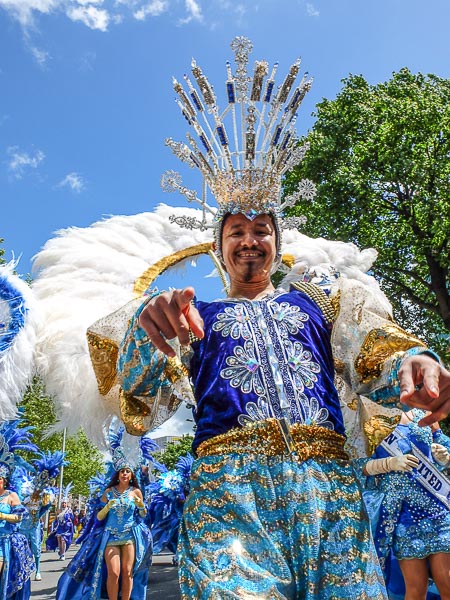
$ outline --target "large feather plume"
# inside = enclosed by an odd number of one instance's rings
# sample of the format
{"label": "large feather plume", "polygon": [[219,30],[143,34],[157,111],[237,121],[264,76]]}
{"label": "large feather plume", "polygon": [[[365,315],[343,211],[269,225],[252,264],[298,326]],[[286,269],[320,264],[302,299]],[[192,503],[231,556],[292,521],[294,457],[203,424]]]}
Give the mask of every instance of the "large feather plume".
{"label": "large feather plume", "polygon": [[32,426],[21,427],[23,420],[17,419],[2,424],[0,427],[0,433],[9,447],[10,452],[15,453],[19,450],[33,452],[33,453],[38,452],[38,448],[31,439],[32,433]]}
{"label": "large feather plume", "polygon": [[125,426],[117,424],[119,423],[117,419],[112,419],[107,430],[108,443],[111,453],[118,448],[121,447],[124,434],[125,430]]}
{"label": "large feather plume", "polygon": [[55,479],[59,474],[62,466],[67,466],[69,463],[65,459],[65,453],[59,450],[52,452],[50,451],[38,453],[40,457],[32,462],[38,474],[46,474],[48,479]]}
{"label": "large feather plume", "polygon": [[69,498],[70,493],[73,487],[73,482],[69,482],[66,486],[62,488],[62,499],[67,502]]}
{"label": "large feather plume", "polygon": [[143,459],[149,460],[153,461],[153,453],[161,450],[160,446],[150,437],[149,433],[142,436],[139,441],[139,445]]}
{"label": "large feather plume", "polygon": [[[117,408],[106,405],[98,391],[96,379],[90,361],[85,332],[93,322],[118,309],[133,299],[133,287],[136,280],[150,266],[160,259],[184,248],[212,240],[212,231],[184,230],[168,220],[170,215],[188,215],[198,218],[201,211],[160,205],[154,212],[128,216],[116,216],[94,224],[87,228],[72,228],[58,232],[35,257],[34,268],[36,275],[33,287],[43,317],[37,340],[37,364],[46,384],[47,392],[54,396],[59,417],[58,430],[67,427],[70,434],[82,426],[89,437],[99,445],[103,442],[102,427],[104,422]],[[284,235],[282,251],[294,257],[293,279],[298,278],[300,273],[312,268],[328,270],[331,264],[346,277],[356,278],[373,287],[377,287],[375,280],[365,274],[376,257],[374,249],[361,251],[354,245],[320,239],[313,240],[295,231],[286,231]]]}
{"label": "large feather plume", "polygon": [[12,475],[9,480],[9,487],[17,493],[23,503],[24,499],[30,496],[34,490],[34,482],[33,477],[27,470],[27,469],[19,465],[14,471]]}
{"label": "large feather plume", "polygon": [[0,422],[12,419],[17,417],[16,404],[21,401],[23,393],[33,373],[35,343],[36,339],[37,309],[33,294],[29,286],[13,272],[18,261],[12,261],[5,265],[0,265]]}

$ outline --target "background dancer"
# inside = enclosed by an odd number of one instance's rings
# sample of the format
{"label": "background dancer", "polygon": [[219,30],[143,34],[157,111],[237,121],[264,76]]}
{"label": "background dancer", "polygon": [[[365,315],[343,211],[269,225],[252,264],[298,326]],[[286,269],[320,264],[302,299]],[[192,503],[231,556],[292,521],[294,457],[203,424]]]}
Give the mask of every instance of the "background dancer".
{"label": "background dancer", "polygon": [[[138,471],[144,460],[150,460],[147,451],[159,449],[157,445],[148,438],[139,440],[139,457],[135,457],[122,446],[124,428],[120,427],[116,432],[116,424],[114,420],[108,431],[108,440],[112,458],[111,464],[113,468],[112,477],[103,492],[99,503],[95,498],[92,503],[98,510],[95,522],[90,519],[86,533],[82,533],[81,547],[58,582],[57,600],[75,600],[87,598],[101,598],[106,590],[109,600],[117,600],[119,593],[122,600],[145,600],[149,569],[151,563],[152,549],[151,533],[143,521],[146,514],[146,509],[141,491],[134,471]],[[95,478],[91,485],[96,489],[101,482],[101,478]]]}
{"label": "background dancer", "polygon": [[50,551],[58,549],[59,560],[65,561],[65,553],[73,541],[74,531],[73,513],[69,503],[69,492],[73,484],[69,483],[64,490],[61,506],[52,524],[52,530],[46,541],[46,547],[47,551]]}
{"label": "background dancer", "polygon": [[27,513],[20,524],[20,531],[26,536],[35,560],[36,567],[35,580],[39,581],[42,579],[40,571],[40,564],[42,548],[43,534],[42,518],[50,509],[58,491],[54,484],[62,466],[67,464],[64,460],[64,455],[61,451],[49,452],[40,454],[40,458],[33,461],[34,471],[33,475],[23,473],[21,489],[18,494],[23,498],[23,502],[27,509]]}
{"label": "background dancer", "polygon": [[173,565],[178,565],[177,549],[181,519],[185,500],[189,490],[189,482],[193,460],[192,455],[188,454],[184,457],[181,457],[177,462],[174,469],[165,471],[158,475],[157,479],[146,487],[146,494],[149,498],[146,522],[151,530],[153,541],[153,551],[156,555],[166,549],[174,554],[172,561]]}
{"label": "background dancer", "polygon": [[16,453],[19,449],[33,452],[37,450],[36,446],[31,442],[29,428],[19,428],[20,421],[13,421],[3,424],[0,428],[0,600],[27,600],[30,596],[30,577],[35,568],[33,556],[24,535],[18,531],[19,524],[26,510],[21,503],[17,493],[10,489],[8,478],[12,476],[16,465],[27,465]]}
{"label": "background dancer", "polygon": [[[392,434],[401,436],[398,442],[399,449],[404,453],[393,457],[385,443],[377,447],[373,460],[369,460],[365,466],[365,474],[371,476],[368,484],[373,492],[368,492],[372,507],[378,504],[373,529],[375,543],[386,578],[388,590],[392,599],[423,600],[427,597],[429,574],[433,578],[442,600],[450,600],[450,509],[449,498],[443,498],[433,492],[433,486],[427,489],[421,482],[420,472],[426,473],[427,466],[441,471],[450,464],[450,439],[444,435],[437,423],[426,427],[419,427],[417,423],[427,415],[425,411],[414,409],[403,414],[400,423]],[[442,490],[436,472],[434,488]]]}

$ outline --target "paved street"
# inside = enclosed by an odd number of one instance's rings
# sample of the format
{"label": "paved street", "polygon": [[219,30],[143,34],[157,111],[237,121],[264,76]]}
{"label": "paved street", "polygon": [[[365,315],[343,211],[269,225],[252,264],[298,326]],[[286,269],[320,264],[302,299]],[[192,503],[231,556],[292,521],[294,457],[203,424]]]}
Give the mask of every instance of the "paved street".
{"label": "paved street", "polygon": [[[172,555],[159,555],[154,557],[153,563],[150,572],[147,600],[180,600],[180,596],[177,577],[177,569],[171,565]],[[68,562],[74,555],[79,548],[73,545],[66,554],[67,558],[65,562],[57,560],[57,552],[42,553],[41,568],[42,581],[38,582],[32,579],[31,586],[31,597],[35,600],[54,600],[56,592],[56,588],[57,582],[60,576]]]}

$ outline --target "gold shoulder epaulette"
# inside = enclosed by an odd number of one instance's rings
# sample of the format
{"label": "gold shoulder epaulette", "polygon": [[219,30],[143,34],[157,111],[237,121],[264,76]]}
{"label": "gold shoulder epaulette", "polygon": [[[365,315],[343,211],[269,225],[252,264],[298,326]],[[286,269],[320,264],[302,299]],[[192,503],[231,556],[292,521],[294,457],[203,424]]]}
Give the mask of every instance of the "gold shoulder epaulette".
{"label": "gold shoulder epaulette", "polygon": [[291,287],[306,294],[310,299],[314,301],[321,310],[327,323],[333,324],[336,318],[336,314],[331,301],[325,292],[316,284],[305,282],[296,282],[291,285]]}

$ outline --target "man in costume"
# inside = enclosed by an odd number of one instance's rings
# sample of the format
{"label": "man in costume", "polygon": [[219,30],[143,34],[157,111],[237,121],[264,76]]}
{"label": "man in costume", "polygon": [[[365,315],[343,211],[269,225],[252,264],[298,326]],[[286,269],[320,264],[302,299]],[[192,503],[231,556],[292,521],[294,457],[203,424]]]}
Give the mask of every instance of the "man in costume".
{"label": "man in costume", "polygon": [[[295,63],[278,90],[274,91],[275,66],[263,90],[268,63],[256,62],[252,79],[245,70],[251,44],[244,38],[236,38],[231,45],[236,52],[237,74],[232,77],[229,63],[227,86],[229,107],[220,115],[212,87],[194,61],[192,70],[202,97],[187,77],[188,93],[175,81],[180,108],[206,150],[205,156],[190,135],[190,147],[167,140],[177,157],[200,169],[219,206],[214,218],[214,251],[230,280],[226,299],[208,303],[195,300],[193,288],[150,294],[132,318],[117,360],[122,413],[155,415],[154,422],[171,409],[189,381],[192,385],[196,431],[193,449],[197,457],[192,469],[191,490],[185,504],[179,542],[180,580],[183,599],[341,599],[387,598],[359,489],[345,447],[345,425],[335,381],[335,368],[344,384],[374,401],[391,407],[403,404],[426,407],[435,414],[422,418],[422,425],[443,417],[450,409],[450,375],[423,343],[393,324],[388,310],[362,285],[336,276],[317,287],[300,278],[287,289],[275,289],[270,278],[281,261],[281,230],[293,223],[283,217],[283,209],[296,199],[281,200],[281,176],[301,160],[306,148],[298,148],[293,131],[296,111],[310,84],[304,79],[288,99],[300,63]],[[232,114],[235,141],[242,130],[242,148],[231,151],[223,120],[225,113]],[[190,200],[198,200],[195,193],[183,188],[177,174],[169,173],[164,178],[165,187],[182,191]],[[207,227],[206,212],[213,212],[203,196],[203,221],[177,218],[181,225]],[[304,196],[312,194],[312,183],[303,181],[297,193]],[[199,120],[205,116],[205,105],[214,122],[203,128]],[[241,126],[235,124],[241,114]]]}
{"label": "man in costume", "polygon": [[[313,198],[315,185],[304,180],[292,196],[281,199],[281,177],[301,160],[307,148],[298,144],[294,128],[297,111],[311,83],[305,79],[295,84],[300,62],[294,64],[278,88],[275,84],[276,64],[270,71],[266,61],[257,61],[252,74],[247,69],[250,41],[236,37],[232,45],[236,58],[236,71],[227,63],[227,107],[220,112],[213,88],[194,60],[192,67],[193,81],[186,76],[187,91],[177,80],[174,85],[181,111],[197,136],[188,135],[189,145],[167,140],[174,153],[189,166],[199,168],[204,178],[202,198],[182,185],[178,173],[165,173],[162,187],[181,191],[189,201],[199,201],[203,212],[166,218],[168,209],[160,207],[152,214],[117,217],[48,242],[35,263],[43,270],[33,284],[51,328],[43,327],[39,345],[47,387],[59,400],[63,426],[73,427],[75,416],[90,432],[109,412],[120,413],[129,433],[139,435],[161,424],[175,412],[182,400],[194,405],[197,427],[191,492],[186,502],[179,549],[183,598],[385,598],[383,586],[359,492],[346,457],[367,456],[368,444],[361,431],[380,414],[388,420],[400,413],[399,396],[403,402],[435,412],[422,423],[439,420],[450,411],[450,376],[423,343],[393,324],[391,308],[373,278],[348,271],[301,269],[302,242],[314,243],[294,230],[283,235],[292,248],[293,268],[284,287],[274,290],[269,277],[283,258],[284,267],[290,263],[289,257],[281,256],[283,229],[301,225],[301,219],[285,218],[282,212],[300,197]],[[193,288],[160,294],[147,290],[147,299],[134,316],[143,298],[132,301],[122,312],[119,306],[144,292],[158,259],[158,273],[172,263],[162,252],[170,240],[180,253],[186,242],[206,245],[199,235],[213,225],[217,266],[228,271],[231,279],[227,299],[208,303],[193,302]],[[77,318],[83,326],[98,319],[88,330],[89,349],[97,379],[94,383],[83,346],[73,344]],[[105,274],[101,285],[93,285],[83,269],[90,260],[92,277]],[[193,228],[185,238],[170,229],[175,223]],[[206,192],[209,186],[220,208],[208,205]],[[339,264],[335,243],[328,256],[330,265]],[[75,290],[79,291],[78,303],[71,304]],[[67,360],[68,347],[77,351]],[[314,256],[307,266],[318,265]]]}

